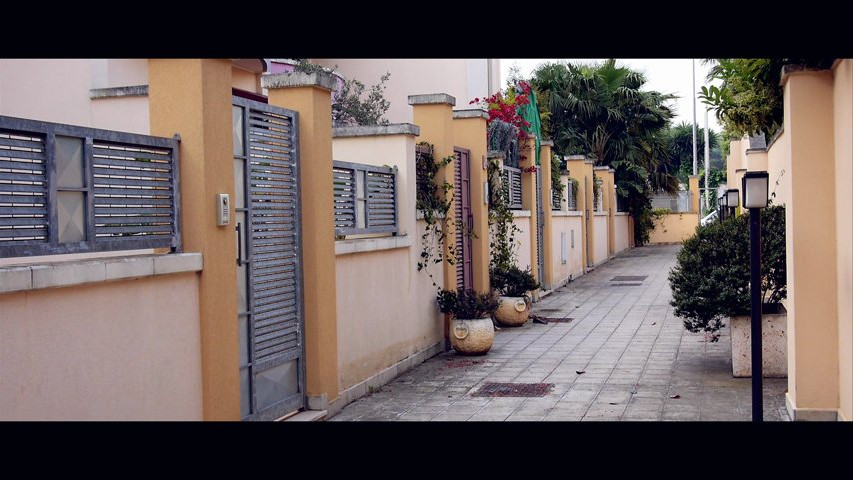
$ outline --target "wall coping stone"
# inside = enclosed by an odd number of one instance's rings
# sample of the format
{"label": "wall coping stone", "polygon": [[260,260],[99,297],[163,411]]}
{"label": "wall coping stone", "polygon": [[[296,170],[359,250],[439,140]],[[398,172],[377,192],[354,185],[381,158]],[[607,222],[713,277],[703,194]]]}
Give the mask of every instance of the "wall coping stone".
{"label": "wall coping stone", "polygon": [[453,110],[453,119],[478,118],[480,118],[488,120],[489,116],[488,112],[484,109],[480,108],[476,108],[474,109],[467,109]]}
{"label": "wall coping stone", "polygon": [[333,138],[368,136],[393,135],[403,135],[420,136],[420,127],[410,123],[393,123],[395,124],[380,125],[333,127]]}
{"label": "wall coping stone", "polygon": [[456,106],[456,99],[451,95],[444,93],[437,93],[431,94],[408,95],[408,104],[411,105],[434,104],[448,104],[452,106]]}
{"label": "wall coping stone", "polygon": [[268,74],[261,75],[261,84],[263,88],[271,89],[278,88],[290,88],[312,86],[319,87],[331,91],[337,89],[337,78],[330,73],[322,72],[307,73],[301,72],[288,72],[290,73]]}
{"label": "wall coping stone", "polygon": [[132,86],[127,86],[90,89],[90,99],[97,99],[121,97],[134,96],[148,96],[148,85],[134,85]]}
{"label": "wall coping stone", "polygon": [[340,240],[335,241],[335,255],[343,255],[367,252],[371,252],[411,247],[412,245],[412,237],[408,235],[396,235],[396,236],[361,238],[354,239]]}

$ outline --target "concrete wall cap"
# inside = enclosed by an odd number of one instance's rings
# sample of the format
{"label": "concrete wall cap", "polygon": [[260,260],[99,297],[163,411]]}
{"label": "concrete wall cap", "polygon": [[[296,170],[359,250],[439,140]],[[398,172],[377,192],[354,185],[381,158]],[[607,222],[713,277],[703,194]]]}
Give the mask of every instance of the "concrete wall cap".
{"label": "concrete wall cap", "polygon": [[553,147],[554,145],[554,144],[553,140],[547,139],[549,140],[541,140],[540,145],[543,146],[549,146]]}
{"label": "concrete wall cap", "polygon": [[610,170],[610,168],[606,166],[597,166],[593,167],[593,170],[596,171],[606,170]]}
{"label": "concrete wall cap", "polygon": [[563,157],[566,159],[567,160],[587,160],[585,155],[568,155]]}
{"label": "concrete wall cap", "polygon": [[769,152],[769,150],[772,146],[784,132],[784,128],[780,127],[777,131],[771,138],[767,145],[767,149]]}
{"label": "concrete wall cap", "polygon": [[486,110],[479,108],[474,109],[462,109],[453,111],[453,119],[475,118],[479,118],[488,119],[489,116]]}
{"label": "concrete wall cap", "polygon": [[747,155],[759,153],[765,153],[767,152],[767,148],[750,148],[745,151],[746,156]]}
{"label": "concrete wall cap", "polygon": [[501,151],[489,150],[487,154],[487,158],[497,158],[504,159],[507,157],[506,156],[505,152]]}
{"label": "concrete wall cap", "polygon": [[430,94],[408,95],[408,105],[434,104],[448,104],[452,106],[456,106],[456,99],[451,95],[444,93],[438,93],[434,94]]}
{"label": "concrete wall cap", "polygon": [[831,74],[832,70],[830,69],[820,69],[812,67],[807,67],[802,64],[788,64],[782,66],[779,85],[784,86],[791,74],[800,73],[816,73],[820,72],[824,73]]}
{"label": "concrete wall cap", "polygon": [[356,126],[337,127],[333,128],[333,138],[346,137],[372,136],[387,135],[403,135],[420,136],[420,127],[410,123],[394,123],[396,124],[382,125]]}
{"label": "concrete wall cap", "polygon": [[287,88],[311,86],[316,86],[331,91],[336,89],[337,85],[337,78],[330,73],[322,72],[307,73],[301,72],[289,72],[291,73],[268,74],[261,75],[261,84],[263,88]]}
{"label": "concrete wall cap", "polygon": [[133,86],[129,86],[102,88],[90,89],[90,99],[110,98],[132,96],[148,96],[148,85],[135,85]]}

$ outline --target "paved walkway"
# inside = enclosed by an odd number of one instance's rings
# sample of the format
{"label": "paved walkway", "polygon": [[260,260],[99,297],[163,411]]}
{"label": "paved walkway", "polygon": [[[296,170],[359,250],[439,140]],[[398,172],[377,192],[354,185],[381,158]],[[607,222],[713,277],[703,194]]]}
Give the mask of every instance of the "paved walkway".
{"label": "paved walkway", "polygon": [[[704,335],[686,332],[680,319],[674,316],[667,276],[674,263],[678,246],[647,246],[627,252],[535,303],[532,312],[542,317],[571,318],[571,322],[542,324],[530,322],[519,328],[499,330],[492,350],[484,357],[460,357],[449,351],[430,359],[370,395],[346,406],[332,421],[510,421],[723,420],[748,421],[751,417],[751,379],[731,377],[730,335],[727,327],[717,343],[706,342]],[[554,383],[551,391],[542,398],[492,398],[471,396],[486,382]],[[765,420],[788,420],[784,405],[785,379],[764,379]],[[648,276],[642,280],[611,282],[613,276]]]}

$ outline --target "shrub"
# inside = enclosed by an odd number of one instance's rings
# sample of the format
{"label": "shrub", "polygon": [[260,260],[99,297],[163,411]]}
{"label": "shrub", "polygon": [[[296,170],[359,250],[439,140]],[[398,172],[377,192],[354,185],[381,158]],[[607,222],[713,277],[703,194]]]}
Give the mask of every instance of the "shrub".
{"label": "shrub", "polygon": [[[684,327],[694,333],[701,330],[712,333],[716,342],[724,317],[747,315],[750,311],[750,296],[749,287],[750,269],[749,216],[745,214],[697,228],[695,235],[686,240],[677,255],[677,266],[670,271],[669,278],[673,294],[672,304],[675,308],[675,315],[684,318]],[[770,206],[762,212],[761,230],[762,268],[762,303],[766,305],[776,304],[786,297],[785,232],[785,206]]]}
{"label": "shrub", "polygon": [[529,291],[538,289],[540,285],[534,278],[530,269],[522,270],[513,265],[506,269],[493,269],[490,273],[490,281],[493,288],[498,291],[501,295],[509,297],[518,297],[525,296]]}
{"label": "shrub", "polygon": [[437,299],[441,313],[447,313],[458,319],[474,319],[487,318],[498,308],[500,301],[493,293],[479,294],[473,289],[463,289],[461,288],[456,291],[447,290],[443,289],[439,291]]}

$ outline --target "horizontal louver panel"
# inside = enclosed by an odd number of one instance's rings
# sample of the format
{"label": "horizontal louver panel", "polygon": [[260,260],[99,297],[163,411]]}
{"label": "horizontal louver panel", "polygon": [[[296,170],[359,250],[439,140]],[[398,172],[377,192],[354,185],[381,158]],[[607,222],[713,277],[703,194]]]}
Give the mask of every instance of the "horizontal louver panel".
{"label": "horizontal louver panel", "polygon": [[46,164],[45,151],[45,139],[43,135],[0,129],[0,246],[5,246],[48,242],[48,218]]}

